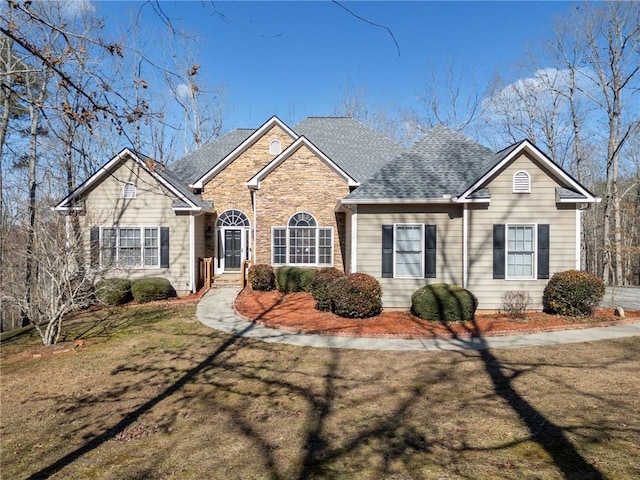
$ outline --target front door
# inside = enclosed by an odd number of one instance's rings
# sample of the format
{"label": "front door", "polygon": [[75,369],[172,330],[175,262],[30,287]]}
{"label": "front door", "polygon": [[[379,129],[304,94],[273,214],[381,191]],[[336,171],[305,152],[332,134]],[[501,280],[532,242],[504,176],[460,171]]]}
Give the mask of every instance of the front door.
{"label": "front door", "polygon": [[242,229],[224,229],[224,266],[225,270],[239,270],[241,265],[242,251]]}

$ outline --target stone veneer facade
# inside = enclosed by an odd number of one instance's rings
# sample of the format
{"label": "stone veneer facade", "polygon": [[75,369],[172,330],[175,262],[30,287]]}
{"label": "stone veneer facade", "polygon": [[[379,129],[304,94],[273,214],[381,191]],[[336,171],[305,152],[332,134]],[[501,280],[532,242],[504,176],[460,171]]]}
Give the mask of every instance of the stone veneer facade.
{"label": "stone veneer facade", "polygon": [[274,139],[279,140],[283,151],[296,140],[276,125],[259,138],[204,186],[201,199],[213,202],[215,210],[214,215],[208,215],[207,223],[206,256],[216,257],[213,231],[218,217],[224,210],[235,209],[242,211],[250,220],[252,233],[256,224],[256,262],[271,264],[271,227],[286,226],[291,216],[302,211],[312,214],[320,227],[333,227],[333,259],[335,268],[344,269],[345,227],[344,213],[335,213],[336,202],[350,192],[347,181],[327,165],[305,146],[302,146],[261,181],[261,187],[256,193],[256,219],[250,189],[244,184],[278,155],[269,153],[269,144]]}

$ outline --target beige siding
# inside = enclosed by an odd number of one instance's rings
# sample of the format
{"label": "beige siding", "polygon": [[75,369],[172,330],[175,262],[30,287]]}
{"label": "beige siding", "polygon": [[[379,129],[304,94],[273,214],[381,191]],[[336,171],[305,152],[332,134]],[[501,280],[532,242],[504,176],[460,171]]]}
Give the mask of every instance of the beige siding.
{"label": "beige siding", "polygon": [[[97,226],[102,227],[118,226],[123,227],[170,227],[170,242],[169,251],[170,259],[169,268],[112,269],[107,276],[135,279],[154,276],[166,277],[179,294],[189,293],[190,283],[189,246],[189,215],[176,215],[172,209],[173,196],[159,185],[154,178],[135,162],[128,160],[117,167],[99,184],[86,194],[86,209],[88,213],[85,218],[87,227]],[[137,195],[136,199],[123,199],[123,186],[125,182],[130,182],[137,186]],[[87,240],[90,232],[87,228]]]}
{"label": "beige siding", "polygon": [[[381,206],[359,205],[357,212],[357,271],[377,277],[380,281],[383,289],[383,305],[387,308],[410,307],[412,293],[425,284],[442,282],[462,284],[462,207],[455,205],[429,206],[425,205],[389,205]],[[435,224],[437,228],[437,277],[428,279],[381,278],[382,263],[382,225],[399,224],[397,223]]]}
{"label": "beige siding", "polygon": [[[542,293],[548,280],[494,280],[492,275],[493,267],[493,225],[521,223],[528,224],[550,224],[550,275],[559,271],[575,268],[576,242],[576,212],[573,205],[559,207],[555,200],[555,188],[559,185],[533,160],[524,153],[494,179],[487,184],[491,194],[491,202],[489,206],[477,205],[470,206],[468,214],[469,242],[469,259],[468,288],[479,297],[479,309],[502,309],[502,296],[505,291],[518,290],[525,290],[529,292],[533,301],[531,308],[541,309]],[[520,170],[526,170],[531,178],[531,193],[513,194],[512,189],[513,174]]]}

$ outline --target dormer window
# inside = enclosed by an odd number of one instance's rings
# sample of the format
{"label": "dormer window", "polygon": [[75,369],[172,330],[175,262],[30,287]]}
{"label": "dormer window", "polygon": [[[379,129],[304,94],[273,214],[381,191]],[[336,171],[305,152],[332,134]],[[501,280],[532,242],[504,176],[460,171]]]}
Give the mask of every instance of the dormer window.
{"label": "dormer window", "polygon": [[125,183],[123,187],[123,197],[126,199],[135,199],[137,195],[137,191],[136,186],[132,183]]}
{"label": "dormer window", "polygon": [[513,179],[513,193],[530,193],[531,189],[531,184],[530,175],[525,171],[519,171],[514,174]]}
{"label": "dormer window", "polygon": [[269,153],[277,155],[281,153],[282,149],[280,141],[276,139],[274,139],[270,141],[269,146]]}

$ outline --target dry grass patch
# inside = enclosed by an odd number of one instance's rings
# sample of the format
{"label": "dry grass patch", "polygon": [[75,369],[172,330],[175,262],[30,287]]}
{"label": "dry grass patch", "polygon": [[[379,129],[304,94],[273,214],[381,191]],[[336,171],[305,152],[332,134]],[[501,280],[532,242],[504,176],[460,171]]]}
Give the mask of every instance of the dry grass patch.
{"label": "dry grass patch", "polygon": [[158,478],[269,478],[286,479],[319,478],[480,478],[595,478],[630,479],[640,477],[640,417],[639,338],[553,347],[496,350],[491,352],[375,352],[302,348],[234,338],[205,328],[195,320],[193,305],[131,307],[95,312],[76,318],[66,341],[85,340],[81,346],[59,354],[31,355],[38,341],[28,332],[2,341],[2,471],[5,478],[123,479]]}

